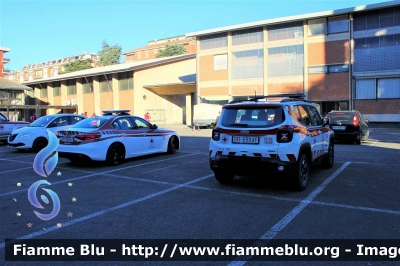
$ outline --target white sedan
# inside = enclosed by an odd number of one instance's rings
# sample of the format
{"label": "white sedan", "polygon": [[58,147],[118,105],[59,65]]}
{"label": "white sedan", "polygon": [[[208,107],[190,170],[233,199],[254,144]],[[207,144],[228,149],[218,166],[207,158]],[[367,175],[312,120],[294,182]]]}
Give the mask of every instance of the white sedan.
{"label": "white sedan", "polygon": [[103,111],[104,115],[86,119],[76,124],[67,130],[62,130],[57,133],[59,140],[59,145],[57,149],[59,157],[68,159],[73,162],[79,162],[87,160],[101,161],[105,161],[110,165],[117,165],[123,162],[125,159],[149,154],[166,152],[174,154],[180,147],[180,137],[175,131],[166,129],[161,129],[154,125],[139,117],[128,115],[129,110],[113,110],[109,111]]}
{"label": "white sedan", "polygon": [[25,127],[14,130],[8,137],[8,145],[17,149],[33,149],[36,153],[48,145],[48,138],[47,129],[55,134],[60,130],[65,129],[70,127],[76,123],[86,118],[82,115],[72,114],[55,114],[41,117],[27,126]]}

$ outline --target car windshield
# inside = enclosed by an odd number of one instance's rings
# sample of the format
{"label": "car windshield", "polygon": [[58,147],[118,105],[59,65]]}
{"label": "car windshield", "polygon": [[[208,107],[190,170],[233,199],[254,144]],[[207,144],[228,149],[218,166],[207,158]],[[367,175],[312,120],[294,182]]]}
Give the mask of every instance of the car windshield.
{"label": "car windshield", "polygon": [[101,117],[97,116],[97,117],[85,119],[77,123],[70,128],[98,128],[102,126],[109,118]]}
{"label": "car windshield", "polygon": [[1,112],[0,115],[0,121],[7,121],[7,119]]}
{"label": "car windshield", "polygon": [[267,107],[268,108],[260,108],[238,109],[224,109],[221,115],[221,122],[220,122],[222,126],[233,127],[262,128],[266,128],[275,126],[281,124],[283,120],[283,112],[281,107],[275,107],[271,108]]}
{"label": "car windshield", "polygon": [[44,116],[36,120],[30,124],[29,123],[29,127],[44,127],[48,125],[50,121],[51,121],[56,117],[52,116]]}
{"label": "car windshield", "polygon": [[353,121],[354,113],[350,112],[336,112],[332,113],[328,113],[328,118],[330,119],[330,123],[343,122],[341,123],[346,122],[353,123]]}

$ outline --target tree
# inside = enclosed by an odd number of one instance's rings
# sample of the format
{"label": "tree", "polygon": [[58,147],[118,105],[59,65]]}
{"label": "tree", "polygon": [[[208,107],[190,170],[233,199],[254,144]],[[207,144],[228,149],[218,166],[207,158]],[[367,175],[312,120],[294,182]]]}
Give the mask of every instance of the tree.
{"label": "tree", "polygon": [[98,53],[99,55],[100,61],[103,67],[104,66],[111,65],[120,63],[119,59],[121,54],[121,50],[122,50],[121,46],[116,45],[114,46],[109,46],[107,42],[104,39],[102,44],[103,50]]}
{"label": "tree", "polygon": [[87,69],[92,68],[94,67],[90,64],[94,62],[90,59],[86,59],[82,60],[77,60],[69,63],[63,64],[64,69],[65,70],[58,73],[59,74],[64,74],[72,72]]}
{"label": "tree", "polygon": [[184,45],[180,44],[174,44],[172,45],[166,45],[166,48],[159,51],[159,53],[155,56],[158,58],[173,56],[177,55],[181,55],[186,53],[186,49],[185,49]]}

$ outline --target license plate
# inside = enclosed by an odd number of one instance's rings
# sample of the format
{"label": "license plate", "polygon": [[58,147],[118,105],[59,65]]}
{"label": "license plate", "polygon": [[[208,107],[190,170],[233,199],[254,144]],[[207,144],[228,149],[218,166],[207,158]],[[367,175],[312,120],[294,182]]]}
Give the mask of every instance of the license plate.
{"label": "license plate", "polygon": [[64,137],[63,141],[66,142],[73,142],[73,138],[71,137]]}
{"label": "license plate", "polygon": [[234,136],[232,140],[232,143],[245,144],[258,144],[259,142],[259,137],[249,136]]}
{"label": "license plate", "polygon": [[346,128],[346,126],[332,126],[332,129],[337,130],[345,130]]}

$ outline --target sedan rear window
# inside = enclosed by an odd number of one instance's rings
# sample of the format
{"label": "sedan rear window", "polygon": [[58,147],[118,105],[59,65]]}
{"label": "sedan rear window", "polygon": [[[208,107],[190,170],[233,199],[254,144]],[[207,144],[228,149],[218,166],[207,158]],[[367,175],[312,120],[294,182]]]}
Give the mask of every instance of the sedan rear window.
{"label": "sedan rear window", "polygon": [[283,120],[283,112],[281,107],[275,107],[273,108],[266,108],[232,109],[223,109],[221,116],[221,125],[228,127],[237,127],[260,128],[266,128],[275,126],[281,124]]}
{"label": "sedan rear window", "polygon": [[93,117],[95,118],[91,118],[85,119],[77,123],[70,128],[98,128],[102,126],[109,118],[97,117]]}
{"label": "sedan rear window", "polygon": [[352,123],[353,121],[354,113],[350,112],[337,112],[335,113],[330,113],[326,116],[330,119],[330,123],[343,122],[347,122]]}

